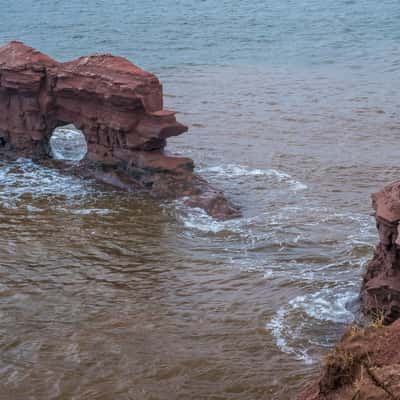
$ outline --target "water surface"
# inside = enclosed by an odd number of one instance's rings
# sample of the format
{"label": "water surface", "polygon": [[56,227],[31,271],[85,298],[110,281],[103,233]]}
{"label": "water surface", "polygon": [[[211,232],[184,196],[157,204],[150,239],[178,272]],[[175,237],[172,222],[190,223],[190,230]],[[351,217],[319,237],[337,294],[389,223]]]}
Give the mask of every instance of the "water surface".
{"label": "water surface", "polygon": [[18,38],[62,61],[91,52],[110,52],[123,55],[157,74],[164,83],[166,107],[179,110],[178,119],[189,126],[189,133],[169,141],[168,151],[193,157],[199,171],[243,210],[243,218],[219,223],[200,211],[186,208],[179,202],[163,203],[107,189],[96,183],[66,176],[25,159],[0,163],[0,390],[0,399],[214,399],[261,399],[290,400],[319,368],[319,359],[332,347],[356,313],[361,270],[377,241],[369,199],[370,193],[400,176],[396,144],[399,133],[400,6],[397,1],[324,1],[188,1],[117,2],[37,1],[1,2],[0,42]]}

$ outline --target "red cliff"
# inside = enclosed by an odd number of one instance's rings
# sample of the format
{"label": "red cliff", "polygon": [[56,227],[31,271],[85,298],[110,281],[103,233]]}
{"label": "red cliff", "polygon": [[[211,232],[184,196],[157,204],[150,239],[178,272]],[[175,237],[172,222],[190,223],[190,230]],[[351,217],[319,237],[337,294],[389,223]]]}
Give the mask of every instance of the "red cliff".
{"label": "red cliff", "polygon": [[38,161],[49,160],[49,138],[56,127],[72,123],[84,133],[88,148],[87,155],[75,170],[82,175],[91,176],[124,189],[145,192],[157,198],[173,199],[181,197],[188,198],[188,204],[205,209],[212,216],[222,219],[237,216],[239,212],[229,205],[223,194],[210,186],[205,180],[193,173],[193,161],[188,158],[167,156],[164,152],[167,137],[183,134],[188,128],[177,122],[173,111],[163,109],[163,99],[162,86],[156,76],[140,69],[124,58],[107,55],[96,55],[80,58],[70,62],[60,63],[20,42],[12,42],[0,48],[0,151],[3,156],[28,156]]}
{"label": "red cliff", "polygon": [[379,243],[376,248],[373,259],[367,266],[362,285],[361,294],[362,310],[367,314],[382,314],[386,323],[391,323],[400,317],[400,237],[399,233],[400,211],[400,182],[395,182],[372,196],[375,212],[376,224],[379,235]]}
{"label": "red cliff", "polygon": [[350,327],[338,345],[324,360],[320,378],[304,391],[297,400],[400,400],[400,354],[398,350],[400,345],[400,322],[399,320],[390,325],[386,326],[376,323],[366,328]]}

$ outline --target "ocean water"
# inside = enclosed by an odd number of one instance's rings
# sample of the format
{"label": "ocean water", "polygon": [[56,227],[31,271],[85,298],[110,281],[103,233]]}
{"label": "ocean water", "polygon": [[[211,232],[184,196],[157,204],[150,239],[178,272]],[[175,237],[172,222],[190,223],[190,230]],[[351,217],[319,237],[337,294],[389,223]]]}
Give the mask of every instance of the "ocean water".
{"label": "ocean water", "polygon": [[[0,399],[135,399],[292,400],[319,368],[319,361],[332,347],[357,313],[357,299],[363,266],[371,257],[377,237],[371,212],[370,194],[400,176],[397,142],[400,132],[400,3],[396,1],[218,1],[166,0],[142,1],[1,1],[0,42],[19,39],[61,61],[96,52],[123,55],[138,65],[157,74],[163,82],[166,107],[178,110],[178,119],[189,126],[189,132],[169,141],[168,151],[194,158],[197,170],[243,210],[243,218],[218,223],[199,210],[186,208],[181,202],[164,203],[108,189],[91,181],[82,181],[24,159],[0,164]],[[60,143],[70,141],[69,153],[80,144],[66,136]]]}

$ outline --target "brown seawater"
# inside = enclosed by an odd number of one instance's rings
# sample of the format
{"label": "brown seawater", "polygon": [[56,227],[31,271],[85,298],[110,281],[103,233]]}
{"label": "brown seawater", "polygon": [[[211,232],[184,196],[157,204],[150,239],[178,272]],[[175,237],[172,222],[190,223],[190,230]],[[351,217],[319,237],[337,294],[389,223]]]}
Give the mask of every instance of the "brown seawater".
{"label": "brown seawater", "polygon": [[[194,158],[197,171],[242,208],[243,218],[219,223],[198,210],[185,208],[181,202],[164,203],[106,188],[94,182],[71,177],[24,159],[0,163],[0,400],[54,399],[149,400],[291,400],[318,369],[320,359],[335,343],[356,313],[360,274],[377,240],[370,204],[370,194],[400,176],[397,144],[400,128],[398,20],[398,2],[384,0],[377,11],[376,2],[331,1],[267,2],[188,2],[178,5],[171,0],[144,2],[80,2],[73,0],[64,5],[58,2],[20,0],[1,8],[4,14],[0,32],[0,40],[20,39],[61,60],[100,50],[123,55],[158,74],[164,85],[166,107],[179,110],[178,119],[189,126],[189,133],[169,141],[168,150]],[[66,141],[70,151],[79,146],[72,139]]]}
{"label": "brown seawater", "polygon": [[333,345],[355,313],[361,267],[371,255],[376,237],[370,213],[369,194],[400,175],[394,143],[400,131],[394,120],[399,110],[390,87],[367,85],[368,94],[353,97],[354,92],[362,93],[365,86],[327,76],[286,80],[264,69],[223,67],[180,71],[164,76],[167,106],[181,110],[180,119],[191,127],[189,133],[170,142],[169,150],[194,157],[199,172],[227,193],[243,210],[243,218],[225,222],[215,221],[198,210],[185,208],[180,202],[163,203],[108,189],[93,182],[70,177],[23,159],[1,164],[0,306],[1,398],[8,399],[120,399],[292,399],[307,378],[317,371],[319,358]]}

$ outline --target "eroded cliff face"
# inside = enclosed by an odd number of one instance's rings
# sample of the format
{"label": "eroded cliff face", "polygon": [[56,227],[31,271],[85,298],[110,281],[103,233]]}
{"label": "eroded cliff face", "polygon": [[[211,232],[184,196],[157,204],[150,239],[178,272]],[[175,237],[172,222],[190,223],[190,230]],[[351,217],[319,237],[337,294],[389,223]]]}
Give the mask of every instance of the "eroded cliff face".
{"label": "eroded cliff face", "polygon": [[338,345],[324,360],[320,378],[301,395],[297,400],[400,400],[400,354],[398,350],[400,345],[400,320],[388,326],[374,324],[366,328],[350,327]]}
{"label": "eroded cliff face", "polygon": [[375,212],[376,224],[379,235],[379,243],[375,250],[373,258],[367,265],[363,278],[360,295],[361,309],[364,314],[370,317],[366,328],[354,325],[350,327],[335,349],[329,354],[323,362],[321,375],[298,399],[303,400],[400,400],[400,238],[400,181],[387,186],[381,191],[372,195],[372,201]]}
{"label": "eroded cliff face", "polygon": [[382,191],[372,194],[373,205],[375,212],[376,224],[379,235],[379,243],[376,248],[373,259],[367,266],[362,284],[361,293],[361,300],[362,310],[365,314],[382,315],[385,323],[390,323],[396,320],[400,317],[400,234],[399,230],[400,214],[400,182],[396,182],[384,188]]}
{"label": "eroded cliff face", "polygon": [[71,170],[85,176],[92,176],[107,183],[124,189],[145,192],[155,197],[171,199],[188,196],[190,206],[203,208],[211,215],[220,219],[235,217],[240,213],[228,203],[223,194],[210,186],[205,180],[193,173],[194,165],[190,158],[169,156],[164,153],[167,138],[184,133],[188,128],[175,120],[175,112],[163,109],[162,85],[154,75],[142,70],[124,58],[107,55],[96,55],[80,58],[71,62],[59,63],[38,51],[19,42],[12,42],[0,48],[0,148],[2,156],[25,156],[40,161],[49,159],[49,138],[56,127],[72,123],[84,133],[88,148],[88,153],[80,165]]}

